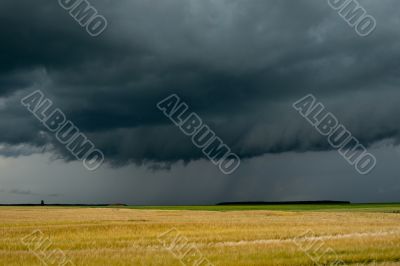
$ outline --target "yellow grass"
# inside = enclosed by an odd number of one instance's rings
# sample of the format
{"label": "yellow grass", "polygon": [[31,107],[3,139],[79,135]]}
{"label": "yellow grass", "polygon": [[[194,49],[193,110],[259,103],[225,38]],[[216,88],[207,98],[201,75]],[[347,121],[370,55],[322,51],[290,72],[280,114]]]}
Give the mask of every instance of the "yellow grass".
{"label": "yellow grass", "polygon": [[[235,211],[229,212],[146,210],[96,208],[49,208],[5,207],[0,209],[0,265],[41,265],[41,260],[55,250],[61,249],[67,258],[77,265],[183,265],[176,256],[181,246],[173,246],[173,238],[167,234],[159,239],[160,235],[174,228],[191,244],[198,248],[198,252],[214,265],[318,265],[328,265],[339,258],[348,265],[400,265],[400,214],[392,213],[344,212],[293,212],[271,211]],[[47,249],[40,247],[35,251],[29,250],[30,246],[20,240],[38,229],[52,242]],[[309,229],[314,233],[302,236]],[[194,256],[190,250],[186,256]],[[308,248],[308,255],[302,250]]]}

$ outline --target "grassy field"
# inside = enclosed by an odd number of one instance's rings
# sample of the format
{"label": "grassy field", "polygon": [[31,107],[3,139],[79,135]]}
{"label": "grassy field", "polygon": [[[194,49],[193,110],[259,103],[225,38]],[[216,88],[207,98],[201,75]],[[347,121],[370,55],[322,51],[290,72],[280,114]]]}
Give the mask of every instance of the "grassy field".
{"label": "grassy field", "polygon": [[197,206],[125,206],[121,208],[142,209],[167,210],[186,210],[209,211],[233,211],[256,210],[266,210],[289,211],[353,211],[365,211],[374,212],[372,211],[380,212],[389,211],[387,212],[400,211],[400,203],[387,203],[385,204],[300,204],[268,205],[231,205]]}
{"label": "grassy field", "polygon": [[0,265],[59,265],[70,260],[70,265],[194,265],[194,261],[202,261],[201,265],[329,265],[336,262],[345,265],[400,265],[400,204],[365,204],[361,205],[316,205],[230,206],[140,207],[106,208],[42,207],[0,207]]}

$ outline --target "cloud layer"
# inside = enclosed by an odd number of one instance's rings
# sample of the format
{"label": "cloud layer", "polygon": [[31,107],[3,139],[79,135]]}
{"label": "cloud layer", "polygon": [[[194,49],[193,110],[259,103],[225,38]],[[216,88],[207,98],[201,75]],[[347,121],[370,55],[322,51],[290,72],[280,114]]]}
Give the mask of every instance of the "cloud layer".
{"label": "cloud layer", "polygon": [[[364,38],[358,36],[325,1],[204,0],[132,1],[96,1],[92,3],[108,20],[109,26],[101,36],[92,39],[56,1],[19,1],[5,0],[0,3],[1,60],[0,70],[0,143],[8,147],[15,145],[22,154],[29,152],[21,147],[39,152],[51,150],[63,158],[72,159],[69,154],[19,102],[22,97],[39,88],[105,153],[107,160],[115,164],[135,163],[139,164],[160,163],[153,168],[165,168],[171,163],[182,160],[186,162],[202,158],[203,154],[156,107],[157,102],[173,93],[178,94],[241,158],[249,158],[271,153],[330,149],[325,138],[319,136],[291,107],[292,103],[306,94],[313,93],[366,146],[388,140],[396,144],[399,140],[400,118],[399,65],[400,21],[396,12],[400,6],[400,2],[393,0],[363,1],[362,6],[377,19],[377,28],[371,36]],[[15,156],[8,148],[4,155]]]}

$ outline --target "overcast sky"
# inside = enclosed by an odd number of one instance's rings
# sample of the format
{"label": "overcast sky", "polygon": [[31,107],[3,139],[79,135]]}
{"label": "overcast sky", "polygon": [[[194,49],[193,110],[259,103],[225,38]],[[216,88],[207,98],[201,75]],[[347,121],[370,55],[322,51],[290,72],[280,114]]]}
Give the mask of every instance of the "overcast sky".
{"label": "overcast sky", "polygon": [[[400,150],[398,146],[400,138],[400,2],[396,0],[358,1],[377,22],[375,31],[367,37],[361,37],[325,1],[311,0],[118,0],[99,0],[90,2],[108,21],[108,27],[100,36],[92,37],[56,1],[36,0],[1,0],[0,6],[0,203],[50,202],[59,203],[198,204],[210,204],[222,201],[335,200],[350,200],[355,202],[400,201]],[[377,159],[377,166],[369,175],[361,175],[329,146],[328,142],[292,108],[292,103],[309,93],[314,94]],[[202,153],[155,105],[170,94],[178,94],[242,160],[239,170],[228,176],[223,174]],[[39,89],[105,154],[105,164],[93,172],[88,172],[20,102],[21,98]]]}

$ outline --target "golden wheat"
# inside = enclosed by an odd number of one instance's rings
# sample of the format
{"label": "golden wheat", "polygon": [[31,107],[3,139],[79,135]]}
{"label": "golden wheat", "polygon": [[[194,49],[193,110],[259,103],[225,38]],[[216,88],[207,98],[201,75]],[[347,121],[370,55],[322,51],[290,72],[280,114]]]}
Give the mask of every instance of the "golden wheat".
{"label": "golden wheat", "polygon": [[[234,211],[230,212],[145,210],[97,208],[18,207],[5,207],[0,209],[1,236],[0,241],[0,265],[41,265],[40,256],[45,256],[57,249],[62,250],[67,258],[77,265],[183,265],[172,249],[168,250],[159,239],[160,235],[174,228],[206,258],[214,265],[317,265],[328,265],[339,259],[348,265],[400,265],[400,214],[392,213],[344,212],[293,212],[271,211]],[[38,250],[39,256],[20,240],[38,229],[52,242],[46,250]]]}

